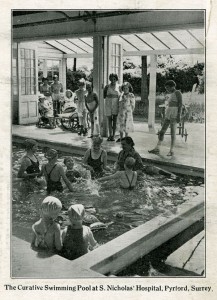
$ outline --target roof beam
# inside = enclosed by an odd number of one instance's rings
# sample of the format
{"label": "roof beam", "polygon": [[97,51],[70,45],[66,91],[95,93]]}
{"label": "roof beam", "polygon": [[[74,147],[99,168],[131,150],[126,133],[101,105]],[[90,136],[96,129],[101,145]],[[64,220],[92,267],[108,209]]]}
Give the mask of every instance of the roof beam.
{"label": "roof beam", "polygon": [[141,50],[138,48],[126,39],[122,36],[120,35],[119,34],[120,38],[121,38],[126,42],[131,45],[131,46],[139,51]]}
{"label": "roof beam", "polygon": [[144,56],[156,54],[157,55],[177,55],[194,54],[204,54],[204,48],[192,48],[190,49],[172,49],[158,50],[154,50],[136,51],[127,51],[123,53],[123,56]]}
{"label": "roof beam", "polygon": [[77,45],[73,42],[68,39],[66,39],[67,41],[76,47],[80,49],[86,53],[88,53],[88,51],[87,51],[81,47]]}
{"label": "roof beam", "polygon": [[76,53],[74,54],[65,54],[64,53],[63,58],[93,58],[93,53],[82,53],[78,54],[80,53]]}
{"label": "roof beam", "polygon": [[166,44],[159,38],[153,33],[151,32],[150,34],[153,36],[162,44],[168,49],[171,49],[166,45],[168,44]]}
{"label": "roof beam", "polygon": [[187,31],[198,43],[204,47],[204,44],[196,37],[195,36],[195,35],[188,30]]}
{"label": "roof beam", "polygon": [[169,31],[168,32],[177,42],[178,40],[178,44],[179,42],[186,50],[187,48],[176,36]]}

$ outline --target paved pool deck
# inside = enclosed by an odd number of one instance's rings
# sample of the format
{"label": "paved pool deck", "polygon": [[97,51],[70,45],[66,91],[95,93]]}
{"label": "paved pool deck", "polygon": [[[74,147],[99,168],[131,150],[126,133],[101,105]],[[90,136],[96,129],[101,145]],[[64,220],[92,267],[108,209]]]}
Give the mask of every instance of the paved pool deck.
{"label": "paved pool deck", "polygon": [[[160,155],[154,155],[149,153],[148,150],[152,149],[156,145],[157,139],[157,133],[149,133],[148,126],[146,122],[139,122],[135,121],[135,131],[131,135],[135,143],[135,148],[140,154],[145,164],[152,164],[167,168],[171,171],[179,170],[184,174],[203,174],[205,167],[205,125],[197,123],[186,123],[185,126],[188,134],[187,141],[178,134],[177,137],[174,157],[168,157],[166,156],[169,151],[170,141],[170,135],[166,135],[162,146]],[[34,125],[12,125],[12,131],[13,141],[19,141],[26,138],[32,138],[39,141],[41,145],[46,145],[51,146],[59,150],[66,151],[67,148],[70,153],[72,153],[83,155],[87,148],[90,147],[91,139],[87,137],[81,137],[74,133],[64,130],[60,127],[53,129],[38,128]],[[109,160],[116,160],[117,156],[121,149],[120,143],[112,142],[108,142],[104,137],[103,148],[107,151]],[[157,124],[155,130],[157,132],[161,125]]]}

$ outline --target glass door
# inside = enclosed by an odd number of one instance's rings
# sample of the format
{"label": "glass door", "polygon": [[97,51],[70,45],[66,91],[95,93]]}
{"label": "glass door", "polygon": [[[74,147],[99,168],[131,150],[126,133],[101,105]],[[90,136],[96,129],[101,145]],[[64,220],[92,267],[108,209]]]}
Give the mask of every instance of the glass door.
{"label": "glass door", "polygon": [[19,85],[19,124],[25,124],[36,123],[38,118],[38,98],[37,94],[38,94],[37,88],[38,82],[37,76],[38,72],[37,71],[38,67],[37,56],[37,50],[36,46],[32,46],[30,43],[19,43],[18,46],[18,63]]}

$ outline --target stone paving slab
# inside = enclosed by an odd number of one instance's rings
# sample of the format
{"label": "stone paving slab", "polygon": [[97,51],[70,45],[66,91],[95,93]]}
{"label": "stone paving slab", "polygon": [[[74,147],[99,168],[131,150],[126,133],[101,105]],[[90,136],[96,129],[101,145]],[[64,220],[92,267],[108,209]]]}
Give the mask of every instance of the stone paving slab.
{"label": "stone paving slab", "polygon": [[[184,140],[179,134],[177,137],[175,152],[175,156],[171,158],[165,155],[169,152],[170,136],[166,134],[162,148],[161,155],[148,154],[148,150],[152,149],[156,145],[157,139],[157,133],[148,133],[147,123],[135,122],[135,132],[130,135],[134,140],[135,144],[135,148],[140,154],[145,161],[154,162],[164,165],[169,164],[167,165],[185,166],[189,168],[197,168],[201,170],[205,169],[205,124],[189,123],[184,127],[188,128],[188,138],[186,142]],[[74,133],[68,131],[64,131],[59,127],[52,129],[37,128],[35,125],[26,126],[18,125],[12,125],[12,133],[14,137],[31,138],[43,141],[47,141],[56,144],[64,144],[70,147],[79,149],[83,153],[91,145],[91,139],[87,137],[81,137]],[[116,159],[117,155],[121,149],[120,143],[112,142],[107,142],[104,137],[103,147],[108,153]],[[157,126],[156,131],[159,129],[159,125]]]}

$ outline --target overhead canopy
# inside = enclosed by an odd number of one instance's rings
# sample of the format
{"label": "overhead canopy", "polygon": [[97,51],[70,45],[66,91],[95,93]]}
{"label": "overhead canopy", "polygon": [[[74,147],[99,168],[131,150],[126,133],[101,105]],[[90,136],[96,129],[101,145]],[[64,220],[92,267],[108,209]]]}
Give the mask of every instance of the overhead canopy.
{"label": "overhead canopy", "polygon": [[[124,35],[117,35],[114,40],[118,43],[122,43],[124,55],[126,56],[135,54],[136,55],[141,52],[148,51],[174,50],[199,49],[203,51],[204,45],[204,29],[192,29],[190,30],[176,30],[145,33],[130,34]],[[48,44],[56,48],[66,54],[65,57],[72,57],[76,54],[78,58],[79,54],[89,57],[93,55],[93,37],[82,37],[80,38],[76,38],[60,39],[45,41]]]}
{"label": "overhead canopy", "polygon": [[[119,10],[103,10],[87,11],[69,10],[59,11],[49,10],[45,11],[41,10],[27,11],[13,10],[13,39],[17,41],[37,40],[41,40],[45,38],[51,40],[64,38],[81,37],[90,37],[95,34],[108,35],[115,35],[119,34],[124,37],[127,33],[160,32],[166,32],[168,47],[174,47],[174,37],[170,45],[169,39],[173,38],[168,32],[178,30],[200,29],[204,27],[205,14],[204,10]],[[153,36],[145,37],[150,43],[151,48],[157,49],[157,43],[158,37],[161,41],[164,36],[158,34],[157,38]],[[139,40],[137,36],[135,38]]]}

